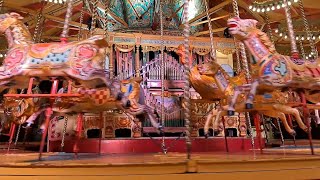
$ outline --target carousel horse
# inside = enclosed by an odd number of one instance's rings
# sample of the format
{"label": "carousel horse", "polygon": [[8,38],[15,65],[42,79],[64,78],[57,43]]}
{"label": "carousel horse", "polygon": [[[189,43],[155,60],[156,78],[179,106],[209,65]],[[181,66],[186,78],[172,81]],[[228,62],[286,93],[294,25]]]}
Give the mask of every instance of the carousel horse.
{"label": "carousel horse", "polygon": [[[17,99],[10,97],[5,97],[4,100],[3,105],[5,109],[6,112],[10,114],[12,121],[13,122],[17,124],[21,124],[25,123],[27,119],[40,109],[46,100],[44,99],[37,98]],[[32,89],[33,94],[34,93],[39,94],[41,93],[40,88],[36,87]],[[10,94],[17,94],[17,89],[14,88],[10,88],[8,92]],[[23,90],[20,92],[23,93]]]}
{"label": "carousel horse", "polygon": [[[218,110],[213,109],[208,115],[206,120],[204,130],[207,137],[208,135],[209,125],[212,119],[213,129],[218,131],[218,123],[221,116],[225,115],[226,106],[229,100],[234,94],[235,92],[233,88],[245,84],[246,81],[244,73],[240,73],[237,77],[230,77],[220,65],[212,61],[213,62],[208,62],[201,65],[196,65],[191,68],[189,78],[191,84],[200,95],[203,99],[210,100],[217,100],[222,102],[222,108]],[[283,94],[280,92],[276,92],[271,99],[263,96],[257,97],[257,102],[261,103],[265,103],[258,108],[253,110],[258,111],[263,114],[270,117],[279,118],[283,123],[287,132],[293,135],[296,133],[288,124],[285,114],[292,114],[295,118],[301,128],[306,131],[307,128],[302,121],[298,110],[284,105],[285,102],[287,102],[287,94]],[[184,46],[180,45],[177,52],[181,59],[181,63],[185,63],[183,54]],[[243,104],[237,104],[236,108],[237,112],[244,112],[245,108]],[[237,103],[239,102],[243,103],[245,99],[244,93],[239,95],[242,96],[238,98]],[[279,103],[273,104],[278,99],[275,97],[279,97],[281,99]]]}
{"label": "carousel horse", "polygon": [[[113,84],[113,87],[121,89],[123,93],[121,97],[116,97],[111,94],[111,89],[104,87],[98,89],[94,88],[75,87],[71,90],[75,93],[80,93],[82,96],[69,99],[60,99],[58,98],[54,104],[53,110],[55,116],[60,115],[68,114],[85,113],[85,112],[98,113],[108,110],[119,109],[131,116],[136,117],[140,115],[146,115],[151,122],[151,123],[157,130],[162,131],[162,129],[158,123],[155,116],[152,111],[150,107],[140,104],[138,101],[140,94],[140,86],[141,78],[131,78],[131,79],[120,82]],[[29,127],[41,113],[46,109],[44,108],[34,113],[27,121]],[[58,93],[62,93],[66,90],[61,88]],[[124,86],[128,84],[128,87]]]}
{"label": "carousel horse", "polygon": [[[319,98],[320,84],[320,74],[319,59],[315,62],[311,62],[298,59],[297,54],[292,57],[282,55],[276,52],[274,45],[270,40],[267,34],[256,28],[257,21],[250,19],[241,19],[236,17],[228,20],[229,33],[244,43],[253,56],[253,59],[251,63],[252,71],[253,72],[252,77],[253,81],[249,88],[250,91],[246,100],[246,108],[251,109],[253,106],[253,100],[255,95],[273,91],[276,89],[285,90],[289,88],[293,90],[302,90],[306,95],[307,100],[311,101],[310,94],[316,94]],[[229,105],[229,110],[231,114],[234,109],[235,101],[231,101]],[[320,102],[318,97],[315,103]],[[303,61],[305,62],[301,64],[297,63]]]}
{"label": "carousel horse", "polygon": [[[245,75],[239,75],[238,79],[234,78],[230,78],[229,76],[220,65],[215,62],[211,62],[209,63],[205,63],[198,66],[199,73],[206,76],[213,77],[217,83],[217,87],[223,92],[222,97],[220,101],[221,105],[220,109],[212,111],[207,117],[204,129],[206,134],[208,133],[209,125],[211,120],[215,115],[216,117],[213,123],[213,129],[218,131],[218,124],[221,116],[227,116],[228,102],[232,97],[234,93],[234,86],[240,86],[245,80]],[[282,121],[285,128],[288,133],[295,136],[295,132],[288,124],[285,114],[293,115],[295,118],[298,124],[303,130],[307,131],[307,128],[303,122],[300,116],[298,109],[287,106],[286,103],[288,103],[288,93],[284,93],[280,91],[275,91],[269,94],[260,95],[255,97],[254,101],[257,105],[250,111],[256,111],[261,114],[274,118],[278,118]],[[245,107],[245,94],[243,93],[238,96],[236,103],[235,110],[237,112],[245,112],[249,111]]]}
{"label": "carousel horse", "polygon": [[[209,100],[213,100],[213,101],[221,99],[221,95],[222,93],[218,87],[216,86],[216,82],[213,77],[205,76],[207,75],[202,75],[199,73],[197,65],[196,65],[190,69],[190,72],[189,77],[190,83],[197,93],[199,93],[203,99]],[[185,64],[184,49],[184,45],[180,45],[179,44],[177,53],[179,56],[182,64]]]}
{"label": "carousel horse", "polygon": [[4,59],[3,64],[0,68],[0,85],[4,88],[8,87],[23,88],[27,87],[27,83],[26,78],[31,77],[35,77],[39,79],[39,81],[47,79],[51,77],[62,77],[73,80],[86,87],[94,88],[102,85],[109,86],[110,82],[103,67],[103,63],[105,60],[105,49],[108,45],[103,36],[94,36],[86,40],[74,42],[46,43],[41,43],[37,44],[33,42],[29,31],[22,21],[23,17],[16,13],[0,14],[0,33],[4,33],[8,42],[8,50],[7,55]]}

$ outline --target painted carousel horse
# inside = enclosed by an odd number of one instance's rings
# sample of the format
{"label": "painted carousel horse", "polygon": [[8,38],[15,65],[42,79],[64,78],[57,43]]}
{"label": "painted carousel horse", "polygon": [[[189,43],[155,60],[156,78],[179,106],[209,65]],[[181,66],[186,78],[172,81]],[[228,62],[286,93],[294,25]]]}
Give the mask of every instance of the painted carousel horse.
{"label": "painted carousel horse", "polygon": [[[218,110],[213,109],[208,115],[206,121],[204,129],[206,135],[208,133],[210,121],[214,119],[213,126],[213,130],[218,130],[218,123],[220,119],[219,117],[225,114],[226,105],[235,92],[234,91],[234,87],[243,85],[246,81],[244,73],[240,73],[237,77],[230,77],[224,70],[220,65],[214,62],[211,62],[200,65],[197,65],[191,68],[189,77],[191,85],[193,86],[196,91],[200,94],[203,99],[210,100],[218,100],[222,102],[222,109]],[[275,118],[279,118],[283,123],[287,132],[293,135],[296,133],[288,124],[285,114],[292,114],[295,118],[301,128],[306,131],[307,128],[302,121],[298,110],[284,105],[287,95],[277,92],[271,98],[264,98],[264,96],[257,97],[257,102],[266,104],[254,110],[258,111],[263,114]],[[181,63],[185,63],[183,54],[184,46],[180,45],[177,52],[181,59]],[[245,112],[244,104],[237,104],[236,108],[237,112]],[[237,101],[243,103],[245,99],[244,94],[241,94]],[[273,104],[269,104],[276,101],[277,97],[281,97],[280,103]],[[212,118],[216,116],[216,119]]]}
{"label": "painted carousel horse", "polygon": [[[233,80],[236,78],[230,78],[229,76],[220,65],[215,62],[211,62],[209,63],[205,63],[198,66],[199,73],[206,76],[212,77],[215,79],[217,87],[223,92],[220,99],[221,105],[220,109],[212,111],[207,117],[204,129],[206,134],[208,133],[209,125],[214,116],[216,117],[213,123],[213,129],[218,131],[218,123],[221,116],[226,116],[228,107],[227,103],[232,97],[234,93],[234,86],[240,86],[245,80],[244,75],[240,75],[236,81]],[[275,118],[279,118],[282,122],[287,132],[293,135],[296,133],[288,124],[285,114],[293,115],[298,124],[303,130],[307,131],[307,128],[301,119],[299,111],[295,108],[286,105],[288,102],[288,93],[284,93],[280,91],[275,91],[270,94],[260,95],[255,97],[254,101],[257,105],[252,110],[264,115]],[[248,111],[245,107],[245,94],[240,94],[236,101],[235,112],[244,112]]]}
{"label": "painted carousel horse", "polygon": [[[246,100],[246,105],[248,109],[252,108],[254,96],[257,94],[262,94],[269,91],[273,91],[276,89],[284,89],[290,88],[293,90],[301,90],[305,91],[305,94],[316,94],[319,96],[320,86],[320,73],[319,60],[313,63],[306,61],[300,65],[296,64],[295,61],[299,60],[298,58],[286,56],[280,54],[276,52],[274,45],[270,40],[267,34],[256,28],[257,21],[250,19],[232,18],[228,20],[229,33],[239,40],[241,40],[246,46],[253,56],[253,59],[251,65],[253,73],[252,75],[253,80],[250,86],[250,92]],[[229,109],[232,113],[234,109],[235,101],[231,101]],[[308,98],[308,95],[305,97]]]}
{"label": "painted carousel horse", "polygon": [[[5,97],[4,100],[3,105],[5,109],[6,113],[9,113],[13,122],[17,124],[21,124],[25,123],[28,118],[40,110],[46,99],[34,98],[21,99],[17,99],[10,97]],[[10,88],[8,93],[11,94],[17,94],[17,89],[14,88]],[[32,92],[35,93],[40,94],[40,88],[36,87],[32,89]],[[20,92],[23,93],[23,90]]]}
{"label": "painted carousel horse", "polygon": [[[91,112],[92,113],[97,113],[102,112],[108,110],[119,109],[130,116],[136,117],[140,115],[146,115],[151,122],[152,125],[158,130],[162,131],[162,129],[158,123],[155,116],[152,111],[150,107],[140,104],[138,101],[141,92],[140,87],[141,78],[133,78],[128,80],[124,80],[121,82],[113,84],[113,87],[117,88],[122,89],[123,93],[121,97],[116,97],[112,94],[110,89],[105,87],[97,89],[93,88],[76,87],[71,90],[75,93],[80,93],[82,96],[69,99],[57,99],[54,105],[53,110],[56,115],[70,114]],[[27,121],[28,125],[31,125],[37,117],[45,109],[42,109],[32,115]],[[58,93],[62,93],[66,90],[61,88]]]}
{"label": "painted carousel horse", "polygon": [[[223,93],[217,86],[217,84],[214,78],[209,76],[199,74],[198,65],[194,65],[190,70],[189,79],[190,83],[197,93],[199,93],[203,99],[210,100],[214,100],[212,101],[218,100],[222,98],[221,96]],[[179,44],[177,53],[179,56],[182,64],[185,64],[184,50],[184,46]],[[190,60],[188,61],[191,61],[191,57]]]}
{"label": "painted carousel horse", "polygon": [[35,44],[32,40],[30,33],[22,21],[23,17],[16,13],[0,14],[0,33],[4,33],[8,42],[8,50],[7,55],[3,61],[3,65],[0,69],[0,85],[5,86],[13,86],[17,88],[23,88],[27,87],[27,83],[26,78],[31,77],[36,77],[42,80],[51,77],[63,77],[67,79],[71,79],[86,87],[94,88],[98,86],[104,85],[108,86],[110,83],[104,70],[103,63],[105,60],[105,48],[108,44],[103,38],[103,36],[95,36],[89,39],[77,42],[45,43]]}

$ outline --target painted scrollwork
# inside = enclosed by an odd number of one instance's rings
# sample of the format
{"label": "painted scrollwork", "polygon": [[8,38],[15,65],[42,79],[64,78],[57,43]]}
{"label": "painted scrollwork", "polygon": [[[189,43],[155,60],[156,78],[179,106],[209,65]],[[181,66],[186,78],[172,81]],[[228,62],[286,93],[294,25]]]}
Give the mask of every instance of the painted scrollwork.
{"label": "painted scrollwork", "polygon": [[144,52],[144,53],[152,51],[152,52],[159,51],[160,51],[160,48],[162,47],[158,46],[143,46],[142,48],[142,52]]}
{"label": "painted scrollwork", "polygon": [[235,49],[219,49],[218,47],[217,51],[221,53],[226,55],[233,54],[235,51]]}
{"label": "painted scrollwork", "polygon": [[124,52],[128,52],[132,51],[135,47],[134,45],[116,45],[116,47],[119,51]]}
{"label": "painted scrollwork", "polygon": [[211,49],[205,48],[194,48],[194,52],[199,55],[203,56],[209,54],[210,50]]}

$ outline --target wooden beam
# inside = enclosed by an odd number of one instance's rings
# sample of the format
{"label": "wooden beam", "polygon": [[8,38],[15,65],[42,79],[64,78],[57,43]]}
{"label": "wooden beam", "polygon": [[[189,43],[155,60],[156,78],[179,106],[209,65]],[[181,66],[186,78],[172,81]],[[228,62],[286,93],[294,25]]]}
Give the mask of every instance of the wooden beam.
{"label": "wooden beam", "polygon": [[[59,27],[52,28],[48,30],[43,33],[43,36],[47,36],[54,35],[61,31],[62,31],[63,27],[62,25],[60,29]],[[73,14],[71,18],[73,20],[75,20],[79,18],[81,14],[79,13],[81,12],[76,12],[78,13]]]}
{"label": "wooden beam", "polygon": [[[208,30],[206,31],[198,32],[193,35],[196,36],[197,36],[209,34],[211,32]],[[216,33],[224,31],[227,27],[221,27],[223,28],[213,29],[212,28],[212,33]]]}
{"label": "wooden beam", "polygon": [[98,7],[107,11],[108,14],[117,21],[125,27],[127,28],[129,27],[127,23],[122,19],[115,14],[107,7],[105,7],[105,5],[100,2],[98,2]]}
{"label": "wooden beam", "polygon": [[265,22],[264,21],[264,17],[263,19],[258,13],[254,13],[249,9],[249,5],[245,2],[242,0],[238,0],[238,6],[244,9],[248,12],[257,20],[261,23]]}
{"label": "wooden beam", "polygon": [[[221,9],[226,6],[232,2],[232,0],[225,0],[225,1],[219,4],[208,10],[209,15],[216,12],[217,11]],[[202,13],[198,15],[189,21],[190,24],[196,21],[205,17],[206,17],[206,12],[205,12],[203,13]],[[179,28],[183,28],[184,26],[182,23],[179,27]]]}
{"label": "wooden beam", "polygon": [[[226,15],[220,16],[215,18],[211,18],[211,21],[214,21],[225,18],[231,16],[228,14]],[[189,25],[191,26],[196,26],[201,24],[208,23],[208,20],[204,20],[206,21],[196,22]]]}
{"label": "wooden beam", "polygon": [[[39,13],[38,12],[30,9],[28,8],[20,7],[19,4],[13,3],[9,3],[7,0],[4,4],[5,7],[17,10],[21,12],[27,13],[35,16]],[[47,14],[43,14],[43,16],[47,19],[55,21],[55,22],[64,23],[65,19],[63,18],[62,18]],[[80,23],[72,21],[71,22],[70,20],[69,25],[76,27],[80,27]],[[87,25],[84,24],[82,25],[83,29],[88,29]]]}

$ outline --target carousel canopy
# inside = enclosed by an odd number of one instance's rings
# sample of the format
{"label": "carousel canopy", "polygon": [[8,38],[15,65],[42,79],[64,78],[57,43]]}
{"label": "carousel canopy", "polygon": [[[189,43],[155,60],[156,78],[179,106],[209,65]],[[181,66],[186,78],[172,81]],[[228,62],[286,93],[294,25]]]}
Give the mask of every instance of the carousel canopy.
{"label": "carousel canopy", "polygon": [[[159,13],[161,9],[159,5],[161,0],[99,0],[96,4],[91,0],[73,0],[73,9],[70,24],[70,36],[77,36],[79,30],[81,14],[83,13],[83,23],[82,27],[86,29],[90,28],[93,14],[97,13],[97,29],[102,31],[106,29],[110,31],[128,32],[159,33],[160,25]],[[37,21],[41,21],[41,41],[58,40],[62,30],[66,9],[66,5],[65,0],[4,0],[2,12],[17,12],[24,16],[24,21],[32,33],[35,31]],[[252,18],[259,21],[259,27],[267,32],[269,26],[266,25],[266,15],[268,15],[273,35],[279,51],[286,51],[290,44],[287,32],[285,16],[281,0],[270,1],[268,0],[259,1],[247,0],[238,0],[239,9],[241,18]],[[211,19],[213,36],[226,37],[226,19],[233,15],[232,0],[209,0],[209,12]],[[183,0],[163,0],[163,18],[165,33],[172,35],[181,35],[183,27],[182,18],[183,20]],[[190,0],[189,16],[189,21],[192,26],[192,34],[195,36],[209,36],[208,26],[207,22],[204,0]],[[320,9],[320,4],[312,0],[303,0],[304,10],[314,39],[317,43],[320,39],[319,25]],[[308,45],[306,33],[297,0],[288,0],[290,3],[290,7],[295,31],[298,40],[300,37],[308,50]],[[38,18],[39,13],[42,15],[43,19]],[[87,32],[84,29],[83,33]]]}

